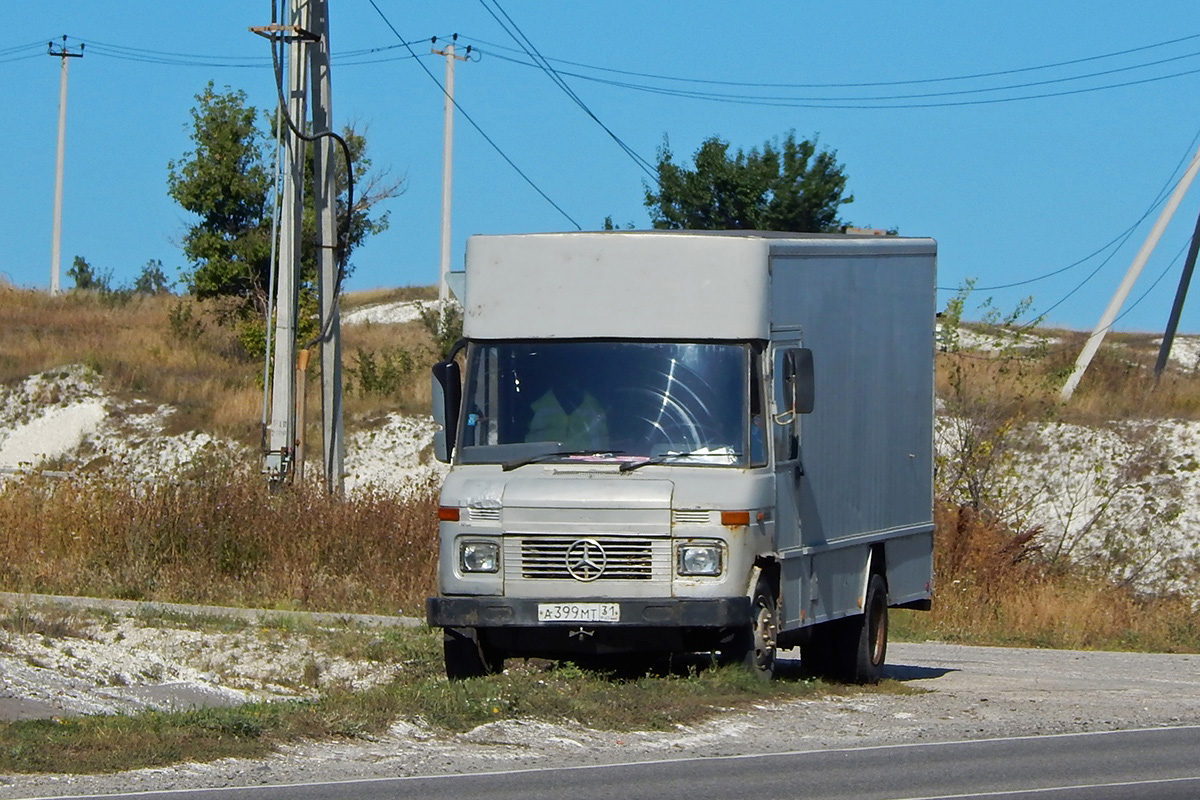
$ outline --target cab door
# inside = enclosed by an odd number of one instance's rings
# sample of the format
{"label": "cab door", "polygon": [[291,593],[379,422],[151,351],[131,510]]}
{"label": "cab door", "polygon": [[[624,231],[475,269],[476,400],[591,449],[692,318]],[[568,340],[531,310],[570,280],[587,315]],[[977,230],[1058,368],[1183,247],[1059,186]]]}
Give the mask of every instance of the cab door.
{"label": "cab door", "polygon": [[785,628],[794,628],[803,623],[803,584],[807,576],[806,559],[801,553],[804,542],[800,505],[805,479],[801,435],[801,417],[812,410],[813,401],[812,354],[798,339],[773,343],[771,350],[771,406],[772,454],[775,477],[775,524],[776,547],[781,563],[781,620]]}

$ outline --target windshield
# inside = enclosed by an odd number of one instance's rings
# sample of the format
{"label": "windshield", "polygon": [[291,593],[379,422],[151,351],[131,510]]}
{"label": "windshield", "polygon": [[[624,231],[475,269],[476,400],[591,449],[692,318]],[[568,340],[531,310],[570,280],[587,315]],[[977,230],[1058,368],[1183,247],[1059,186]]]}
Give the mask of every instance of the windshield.
{"label": "windshield", "polygon": [[744,464],[750,443],[750,346],[742,344],[715,344],[557,340],[533,342],[473,343],[469,348],[459,447],[459,459],[466,462],[502,462],[512,466],[535,461],[562,459],[640,460],[659,458],[668,463],[723,465]]}

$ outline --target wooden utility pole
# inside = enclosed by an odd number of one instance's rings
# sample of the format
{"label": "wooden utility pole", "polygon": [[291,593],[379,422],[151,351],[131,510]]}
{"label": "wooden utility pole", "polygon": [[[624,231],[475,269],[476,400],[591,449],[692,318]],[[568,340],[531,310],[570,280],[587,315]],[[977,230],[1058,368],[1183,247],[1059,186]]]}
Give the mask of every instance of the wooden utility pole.
{"label": "wooden utility pole", "polygon": [[63,34],[61,47],[56,51],[53,42],[48,42],[48,55],[60,57],[61,61],[55,180],[53,208],[52,240],[50,274],[50,295],[57,295],[60,290],[61,239],[61,223],[64,167],[66,106],[68,73],[68,58],[83,58],[85,44],[80,44],[78,52],[70,52],[66,44],[67,36]]}
{"label": "wooden utility pole", "polygon": [[1189,286],[1200,249],[1200,218],[1198,216],[1176,294],[1154,369],[1155,381],[1157,383],[1166,367]]}

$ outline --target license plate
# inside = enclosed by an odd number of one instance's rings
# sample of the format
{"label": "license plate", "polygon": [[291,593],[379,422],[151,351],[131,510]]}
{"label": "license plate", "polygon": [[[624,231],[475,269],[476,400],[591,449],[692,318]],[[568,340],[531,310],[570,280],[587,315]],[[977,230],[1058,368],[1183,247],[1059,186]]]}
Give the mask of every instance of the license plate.
{"label": "license plate", "polygon": [[620,622],[620,605],[616,603],[538,603],[538,622]]}

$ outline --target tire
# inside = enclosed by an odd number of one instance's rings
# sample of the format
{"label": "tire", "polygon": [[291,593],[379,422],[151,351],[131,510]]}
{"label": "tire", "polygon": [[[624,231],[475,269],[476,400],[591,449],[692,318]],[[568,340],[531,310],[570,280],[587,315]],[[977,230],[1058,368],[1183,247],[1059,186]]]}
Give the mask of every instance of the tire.
{"label": "tire", "polygon": [[875,574],[869,579],[863,614],[848,618],[844,622],[845,627],[842,632],[841,650],[842,662],[839,676],[847,683],[867,684],[876,683],[881,679],[886,656],[888,625],[887,583],[882,575]]}
{"label": "tire", "polygon": [[731,643],[720,652],[720,662],[726,664],[739,663],[762,680],[770,680],[775,676],[778,629],[779,625],[777,592],[774,582],[766,575],[759,575],[752,597],[752,618],[750,626],[737,630]]}
{"label": "tire", "polygon": [[485,676],[503,671],[503,656],[483,640],[475,628],[445,628],[443,642],[445,672],[449,680],[459,680]]}

